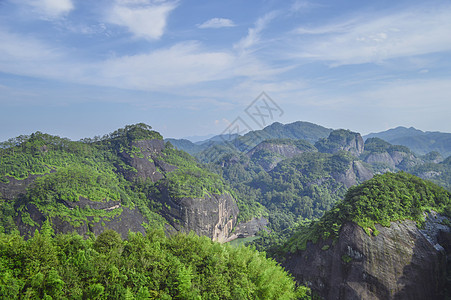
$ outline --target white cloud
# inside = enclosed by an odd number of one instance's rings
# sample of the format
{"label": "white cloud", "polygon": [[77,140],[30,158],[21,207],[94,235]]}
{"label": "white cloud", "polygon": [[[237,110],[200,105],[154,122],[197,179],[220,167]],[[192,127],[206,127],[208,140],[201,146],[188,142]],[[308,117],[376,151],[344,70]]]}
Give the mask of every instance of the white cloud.
{"label": "white cloud", "polygon": [[261,37],[261,33],[273,19],[277,16],[277,12],[273,11],[259,18],[255,23],[253,28],[248,28],[248,34],[243,38],[236,44],[235,43],[234,48],[243,51],[247,50],[260,42]]}
{"label": "white cloud", "polygon": [[211,52],[202,50],[198,44],[189,42],[177,44],[169,48],[161,49],[149,53],[123,57],[113,58],[103,63],[101,67],[103,77],[113,85],[118,84],[124,87],[151,90],[168,87],[180,86],[224,78],[230,72],[224,72],[233,64],[234,58],[231,54],[223,52]]}
{"label": "white cloud", "polygon": [[164,33],[167,23],[168,14],[177,7],[177,3],[172,1],[156,0],[116,0],[116,1],[108,17],[109,22],[117,25],[126,27],[133,34],[138,37],[152,40],[159,39]]}
{"label": "white cloud", "polygon": [[202,96],[202,89],[198,88],[201,84],[207,92],[205,96],[211,98],[218,94],[218,88],[209,88],[208,84],[216,81],[221,86],[220,93],[225,93],[223,86],[219,81],[237,78],[244,80],[249,77],[256,81],[269,79],[286,70],[282,68],[275,68],[250,55],[238,55],[231,51],[213,51],[196,42],[184,42],[168,47],[133,55],[117,56],[101,61],[84,61],[74,57],[69,49],[53,46],[38,39],[23,35],[11,33],[0,29],[0,72],[77,83],[145,91],[153,91],[174,94],[182,94],[186,92],[193,96]]}
{"label": "white cloud", "polygon": [[24,4],[32,7],[34,11],[38,13],[42,18],[48,19],[52,19],[59,18],[66,15],[74,9],[74,5],[71,0],[24,0],[20,1],[14,0],[15,3],[20,4]]}
{"label": "white cloud", "polygon": [[442,7],[428,10],[402,12],[386,16],[361,18],[357,20],[313,28],[300,28],[296,31],[300,36],[300,40],[294,56],[316,60],[330,61],[334,65],[372,63],[378,63],[388,59],[413,56],[446,51],[451,51],[451,9]]}
{"label": "white cloud", "polygon": [[215,28],[232,27],[236,26],[232,20],[224,18],[213,18],[209,20],[199,25],[198,24],[198,28],[204,29],[209,28]]}
{"label": "white cloud", "polygon": [[19,74],[16,71],[21,68],[31,70],[32,68],[26,66],[37,64],[45,64],[46,62],[55,60],[61,57],[60,53],[54,49],[33,38],[23,36],[0,30],[0,40],[3,40],[0,44],[0,70],[4,72],[10,72],[15,74]]}

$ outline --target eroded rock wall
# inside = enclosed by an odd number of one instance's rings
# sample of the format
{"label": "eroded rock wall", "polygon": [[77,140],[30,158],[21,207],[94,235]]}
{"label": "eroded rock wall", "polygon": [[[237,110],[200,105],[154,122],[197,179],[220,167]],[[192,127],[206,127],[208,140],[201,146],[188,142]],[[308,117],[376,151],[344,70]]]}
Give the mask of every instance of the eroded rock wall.
{"label": "eroded rock wall", "polygon": [[392,222],[389,228],[375,225],[380,232],[377,236],[369,236],[360,226],[351,222],[344,224],[339,234],[339,238],[334,244],[332,240],[321,240],[316,244],[309,243],[305,251],[289,254],[283,264],[295,277],[298,282],[307,284],[317,293],[325,299],[444,299],[445,278],[447,261],[447,255],[451,251],[439,245],[439,241],[450,241],[451,233],[449,227],[445,226],[435,231],[430,230],[432,238],[418,229],[415,222],[407,220],[400,222]]}

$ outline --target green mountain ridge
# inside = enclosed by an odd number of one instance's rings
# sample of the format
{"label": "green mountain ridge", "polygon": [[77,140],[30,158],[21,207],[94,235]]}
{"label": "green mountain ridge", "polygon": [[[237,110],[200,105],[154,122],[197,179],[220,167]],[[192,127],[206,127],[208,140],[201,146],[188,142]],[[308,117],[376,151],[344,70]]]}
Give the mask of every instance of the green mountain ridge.
{"label": "green mountain ridge", "polygon": [[[181,230],[193,230],[211,237],[215,234],[222,235],[214,227],[228,224],[225,235],[232,229],[238,212],[235,201],[230,195],[221,178],[205,169],[186,153],[171,148],[169,143],[165,144],[161,135],[144,124],[135,124],[118,130],[97,140],[86,140],[75,142],[41,133],[37,133],[6,142],[0,150],[0,182],[2,221],[3,228],[8,231],[18,228],[22,234],[33,233],[35,228],[39,228],[45,219],[51,218],[54,224],[58,224],[57,231],[68,232],[75,230],[81,234],[92,232],[99,234],[106,228],[115,228],[125,237],[129,230],[144,232],[147,226],[174,228]],[[195,217],[198,209],[206,209],[206,206],[213,210],[216,206],[218,220],[208,220],[208,229],[198,227]],[[174,214],[175,209],[182,210],[188,204],[190,211]],[[184,199],[200,199],[194,203],[188,203]],[[228,207],[219,213],[217,205]],[[99,206],[98,202],[105,204]]]}
{"label": "green mountain ridge", "polygon": [[451,155],[451,133],[433,132],[427,131],[427,133],[412,127],[408,128],[400,126],[386,131],[375,133],[371,133],[364,136],[365,140],[373,137],[377,137],[393,144],[408,146],[413,152],[423,155],[433,151],[437,151],[446,157]]}

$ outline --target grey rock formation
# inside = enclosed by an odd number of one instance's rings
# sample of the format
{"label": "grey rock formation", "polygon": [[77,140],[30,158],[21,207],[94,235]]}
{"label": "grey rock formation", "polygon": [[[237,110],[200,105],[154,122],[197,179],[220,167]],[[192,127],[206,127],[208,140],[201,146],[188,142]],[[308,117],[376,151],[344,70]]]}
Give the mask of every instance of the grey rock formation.
{"label": "grey rock formation", "polygon": [[185,232],[194,231],[196,234],[210,237],[213,241],[223,242],[228,239],[236,223],[238,212],[238,208],[234,200],[230,194],[226,193],[219,195],[206,195],[201,198],[192,198],[172,199],[166,192],[163,210],[163,215],[176,230]]}
{"label": "grey rock formation", "polygon": [[362,182],[372,178],[374,174],[359,161],[354,161],[350,163],[349,169],[348,169],[343,173],[333,173],[332,176],[336,181],[341,183],[348,188]]}
{"label": "grey rock formation", "polygon": [[429,216],[425,230],[419,230],[413,221],[392,222],[389,228],[375,225],[380,232],[377,236],[368,236],[363,229],[354,223],[347,223],[342,226],[337,242],[320,240],[317,244],[309,243],[305,251],[289,254],[283,264],[295,277],[298,282],[307,284],[324,299],[443,299],[446,276],[447,254],[451,254],[451,232],[448,226],[440,225],[437,216]]}
{"label": "grey rock formation", "polygon": [[364,150],[364,143],[363,139],[359,133],[352,132],[348,130],[339,129],[341,130],[335,130],[331,132],[328,138],[322,139],[315,143],[315,147],[321,152],[328,153],[335,153],[341,151],[348,151],[353,155],[358,157]]}
{"label": "grey rock formation", "polygon": [[[122,207],[119,202],[115,201],[103,202],[95,202],[84,199],[79,202],[65,203],[73,209],[80,207],[81,210],[88,205],[93,209],[108,211],[112,211],[117,209],[121,209],[120,213],[110,218],[99,217],[97,221],[92,217],[87,217],[87,221],[82,221],[76,226],[59,216],[49,218],[56,233],[69,233],[76,232],[81,235],[86,235],[91,232],[97,235],[104,231],[106,228],[114,230],[121,234],[123,238],[127,238],[129,230],[135,232],[140,232],[144,234],[146,230],[142,225],[145,221],[145,219],[138,209],[131,209],[126,207]],[[24,223],[20,214],[16,217],[15,221],[21,234],[27,237],[32,236],[35,230],[40,228],[42,224],[47,218],[34,204],[27,204],[25,211],[29,213],[31,218],[36,224],[36,226]]]}
{"label": "grey rock formation", "polygon": [[250,220],[246,222],[241,223],[236,226],[234,231],[232,235],[230,235],[228,239],[225,241],[227,242],[231,241],[237,238],[243,238],[255,236],[258,231],[263,230],[265,229],[269,222],[266,218],[262,217],[260,218],[253,218]]}

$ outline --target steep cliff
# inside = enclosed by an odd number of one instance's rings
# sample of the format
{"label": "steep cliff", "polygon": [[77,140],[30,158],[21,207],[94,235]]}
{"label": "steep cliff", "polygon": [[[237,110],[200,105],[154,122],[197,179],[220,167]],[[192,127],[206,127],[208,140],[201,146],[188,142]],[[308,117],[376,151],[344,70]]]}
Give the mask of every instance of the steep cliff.
{"label": "steep cliff", "polygon": [[198,198],[182,197],[184,198],[172,198],[167,192],[165,198],[162,214],[166,219],[176,230],[186,232],[193,231],[199,235],[204,235],[210,237],[213,241],[223,242],[227,240],[236,224],[238,212],[238,208],[233,198],[230,194],[226,193],[220,195],[210,194],[206,194],[202,197]]}
{"label": "steep cliff", "polygon": [[[414,221],[407,220],[399,222],[392,222],[390,227],[375,225],[380,234],[376,236],[370,236],[356,223],[350,222],[343,225],[337,240],[322,240],[316,244],[309,243],[305,251],[300,251],[287,256],[284,266],[294,275],[298,282],[307,284],[322,297],[327,299],[444,299],[444,289],[446,285],[446,277],[447,255],[451,254],[450,245],[440,244],[441,241],[451,239],[451,232],[449,227],[443,225],[435,226],[430,220],[430,226],[438,227],[437,232],[429,237],[419,229]],[[437,244],[427,239],[440,240]]]}
{"label": "steep cliff", "polygon": [[353,155],[358,157],[364,150],[364,143],[363,139],[359,133],[352,132],[348,130],[341,129],[332,131],[327,138],[320,139],[319,141],[315,143],[315,147],[321,152],[328,153],[335,153],[339,151],[348,151]]}
{"label": "steep cliff", "polygon": [[446,289],[449,285],[451,246],[451,194],[442,188],[405,172],[377,175],[359,186],[349,189],[344,200],[329,211],[317,222],[299,229],[284,246],[281,251],[283,264],[295,277],[298,282],[308,284],[317,294],[326,299],[444,299],[451,291]]}
{"label": "steep cliff", "polygon": [[378,138],[368,138],[365,143],[365,151],[361,154],[360,158],[367,163],[372,164],[377,171],[382,172],[393,170],[407,170],[419,164],[423,163],[423,160],[418,157],[413,153],[407,147],[398,145],[392,145],[389,143]]}
{"label": "steep cliff", "polygon": [[373,174],[371,170],[364,166],[361,161],[355,160],[349,162],[349,166],[346,170],[339,172],[332,172],[332,176],[336,181],[341,183],[347,188],[348,188],[362,182],[372,178]]}

